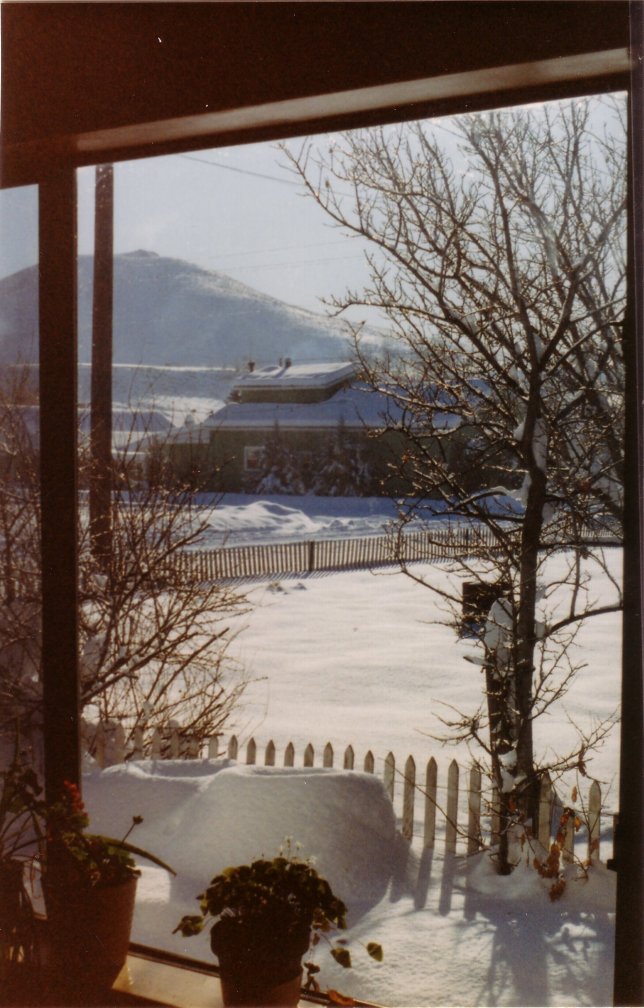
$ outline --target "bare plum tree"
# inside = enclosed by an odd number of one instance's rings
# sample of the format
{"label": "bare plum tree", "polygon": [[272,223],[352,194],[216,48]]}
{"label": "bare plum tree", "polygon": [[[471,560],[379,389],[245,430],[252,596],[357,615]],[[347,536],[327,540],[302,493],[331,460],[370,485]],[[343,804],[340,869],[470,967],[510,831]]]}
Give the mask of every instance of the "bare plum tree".
{"label": "bare plum tree", "polygon": [[[245,598],[229,586],[185,576],[184,552],[198,545],[209,525],[209,510],[181,488],[142,478],[140,460],[130,443],[115,455],[115,489],[112,495],[111,542],[107,557],[98,564],[92,550],[87,508],[79,508],[79,634],[82,708],[85,718],[123,724],[128,747],[136,743],[148,750],[152,731],[178,725],[192,740],[203,740],[217,734],[231,717],[244,692],[244,676],[230,655],[228,621],[246,610]],[[23,725],[39,723],[41,700],[40,659],[39,494],[38,482],[37,407],[16,383],[3,394],[0,410],[2,481],[0,492],[0,560],[3,607],[0,622],[0,728],[10,730],[17,717]],[[80,439],[80,487],[88,486],[89,451]]]}
{"label": "bare plum tree", "polygon": [[[625,129],[623,100],[612,96],[352,132],[332,139],[329,147],[315,140],[282,149],[309,193],[338,226],[370,242],[368,287],[329,301],[337,312],[362,306],[379,309],[391,334],[387,351],[377,358],[362,349],[359,326],[355,330],[357,352],[366,383],[387,393],[397,410],[382,422],[404,432],[406,447],[395,467],[410,488],[391,536],[399,545],[409,523],[423,521],[430,542],[438,515],[469,525],[470,550],[453,566],[487,598],[479,651],[485,682],[480,710],[445,718],[451,739],[475,739],[487,753],[502,802],[501,868],[508,871],[507,828],[517,815],[535,824],[540,774],[585,766],[586,755],[606,735],[608,722],[581,731],[575,750],[544,762],[535,756],[534,720],[562,697],[581,661],[573,643],[581,621],[622,604],[616,577],[609,603],[595,604],[591,587],[592,570],[608,571],[603,549],[588,545],[609,533],[619,538],[622,507],[623,369],[621,336],[625,291]],[[452,622],[461,623],[461,598],[455,590],[428,579],[404,561],[402,547],[398,552],[406,573],[444,595]]]}

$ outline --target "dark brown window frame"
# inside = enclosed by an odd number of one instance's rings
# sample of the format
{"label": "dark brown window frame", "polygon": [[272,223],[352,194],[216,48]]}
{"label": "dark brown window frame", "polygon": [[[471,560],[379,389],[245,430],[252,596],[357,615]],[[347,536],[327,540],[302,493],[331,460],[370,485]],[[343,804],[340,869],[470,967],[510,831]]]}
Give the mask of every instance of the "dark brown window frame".
{"label": "dark brown window frame", "polygon": [[[642,1004],[641,922],[642,872],[642,582],[643,333],[642,266],[644,259],[641,198],[644,160],[643,20],[640,0],[629,5],[630,40],[623,35],[624,3],[566,3],[200,4],[104,4],[3,4],[3,49],[17,40],[25,49],[3,51],[3,110],[2,185],[39,184],[40,283],[43,631],[47,789],[53,795],[63,778],[79,776],[76,598],[77,551],[76,532],[76,212],[75,169],[81,165],[276,138],[617,89],[629,90],[631,130],[630,137],[629,293],[625,331],[627,378],[625,589],[622,731],[615,988],[615,1004]],[[167,115],[173,99],[169,88],[158,109],[130,114],[126,79],[120,92],[114,92],[115,75],[99,65],[89,85],[91,19],[106,17],[115,32],[101,37],[108,58],[112,52],[122,76],[122,47],[133,15],[142,18],[163,19],[158,45],[172,43],[172,17],[181,43],[186,44],[178,24],[201,20],[207,8],[222,28],[228,47],[220,74],[174,82],[181,91],[178,114]],[[270,63],[270,36],[263,41],[252,20],[268,18],[282,43],[291,30],[294,53],[301,38],[288,22],[305,31],[309,15],[328,65],[317,65],[318,78],[295,74],[289,94],[274,85],[278,69]],[[498,61],[498,34],[510,53],[514,29],[530,20],[548,27],[530,46],[516,38],[523,59]],[[403,49],[403,59],[388,61],[372,56],[383,40],[367,26],[395,14],[397,30],[386,39],[392,50]],[[412,44],[421,17],[435,20],[436,50],[424,56]],[[150,38],[129,50],[131,76],[140,85],[150,61]],[[335,60],[328,44],[344,17],[347,50],[362,38],[365,51]],[[76,110],[72,93],[84,73],[84,86],[94,90],[99,102],[86,101],[85,116],[65,116],[65,100]],[[480,57],[458,35],[469,10],[489,27],[478,30]],[[246,68],[248,42],[259,71],[256,82],[236,90],[240,68]],[[183,62],[154,63],[172,81]],[[607,48],[605,39],[619,18],[622,26]],[[302,62],[316,69],[315,52],[307,51]],[[247,26],[234,41],[236,16]],[[578,18],[571,43],[570,15]],[[11,102],[12,86],[21,99]]]}

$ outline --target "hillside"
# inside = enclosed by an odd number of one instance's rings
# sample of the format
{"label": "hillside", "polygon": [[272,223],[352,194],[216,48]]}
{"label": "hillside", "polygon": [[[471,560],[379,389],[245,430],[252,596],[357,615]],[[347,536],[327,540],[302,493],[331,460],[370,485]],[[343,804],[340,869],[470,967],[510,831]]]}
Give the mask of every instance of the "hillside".
{"label": "hillside", "polygon": [[[114,257],[114,361],[125,364],[236,367],[251,358],[261,362],[272,362],[287,355],[298,361],[349,359],[352,344],[344,323],[278,301],[226,276],[178,259],[159,256],[152,252],[139,250]],[[38,310],[37,269],[36,265],[0,280],[0,363],[35,361]],[[80,256],[79,261],[79,358],[82,363],[90,361],[92,301],[92,256]]]}

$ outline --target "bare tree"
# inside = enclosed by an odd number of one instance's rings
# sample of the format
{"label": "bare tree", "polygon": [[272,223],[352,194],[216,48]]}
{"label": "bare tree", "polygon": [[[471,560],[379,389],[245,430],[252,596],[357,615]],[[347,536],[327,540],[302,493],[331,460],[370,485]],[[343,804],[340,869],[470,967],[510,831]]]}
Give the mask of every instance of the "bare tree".
{"label": "bare tree", "polygon": [[[87,719],[120,722],[126,730],[126,745],[142,735],[146,746],[154,729],[178,725],[193,739],[202,740],[216,734],[231,716],[244,691],[243,675],[228,653],[230,618],[245,611],[245,599],[230,586],[187,578],[183,552],[198,545],[209,525],[209,508],[197,505],[191,493],[147,482],[131,443],[115,456],[111,517],[111,549],[100,565],[93,554],[88,509],[82,502],[79,512],[79,629],[82,712]],[[13,386],[0,404],[1,454],[4,478],[0,490],[0,563],[3,605],[0,621],[0,728],[8,728],[18,717],[23,725],[39,724],[41,704],[40,649],[39,500],[37,473],[37,407],[19,402],[26,397]],[[86,444],[80,443],[80,483],[83,488],[89,484],[90,453]]]}
{"label": "bare tree", "polygon": [[[625,288],[625,134],[623,102],[604,98],[468,116],[453,120],[371,129],[334,138],[328,149],[308,140],[297,153],[284,149],[308,191],[336,224],[371,242],[369,287],[331,301],[337,311],[362,305],[381,309],[391,332],[391,352],[377,360],[361,350],[359,330],[355,339],[365,381],[389,395],[397,410],[383,424],[404,431],[407,446],[397,466],[410,487],[410,498],[400,504],[397,540],[411,522],[425,521],[429,539],[437,513],[470,525],[470,551],[456,566],[487,595],[480,653],[485,675],[485,698],[481,711],[455,715],[449,723],[457,738],[476,738],[488,752],[508,824],[514,810],[535,821],[540,767],[535,759],[533,721],[562,696],[578,666],[573,644],[579,622],[606,608],[593,603],[590,582],[593,566],[606,569],[602,550],[591,550],[587,540],[620,533],[622,501],[623,369],[621,334]],[[558,769],[584,764],[585,754],[608,730],[603,724],[581,737],[577,750],[554,760]],[[566,550],[567,571],[560,585],[553,582],[553,556]],[[434,581],[456,617],[462,599]],[[403,562],[406,572],[422,583],[423,576]],[[620,606],[618,584],[608,608]],[[507,849],[500,859],[507,870]]]}

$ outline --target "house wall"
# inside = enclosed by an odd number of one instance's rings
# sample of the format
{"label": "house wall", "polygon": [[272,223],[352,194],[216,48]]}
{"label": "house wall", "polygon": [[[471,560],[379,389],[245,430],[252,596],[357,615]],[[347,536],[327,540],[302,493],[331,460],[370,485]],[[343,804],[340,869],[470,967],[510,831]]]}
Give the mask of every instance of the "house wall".
{"label": "house wall", "polygon": [[331,448],[340,442],[343,449],[355,451],[370,468],[375,483],[385,475],[387,461],[396,455],[390,438],[370,438],[364,429],[316,428],[273,429],[251,429],[214,431],[211,437],[211,458],[218,470],[218,489],[232,492],[248,488],[261,474],[261,469],[255,474],[245,466],[245,449],[259,448],[276,444],[293,456],[299,468],[314,478],[316,471],[329,455]]}
{"label": "house wall", "polygon": [[376,485],[387,477],[388,463],[397,461],[402,455],[402,436],[393,432],[371,438],[364,429],[325,428],[313,429],[306,428],[284,429],[265,428],[261,429],[230,429],[213,431],[209,443],[169,443],[165,449],[168,469],[167,478],[194,488],[223,492],[240,492],[248,489],[261,477],[262,464],[255,470],[247,467],[253,449],[262,449],[276,440],[283,449],[292,454],[298,463],[298,468],[310,466],[312,476],[329,455],[330,447],[340,442],[344,448],[356,452],[369,467],[373,478],[374,493],[378,492]]}
{"label": "house wall", "polygon": [[168,442],[160,445],[150,454],[148,464],[148,478],[150,482],[176,484],[195,491],[218,489],[215,469],[208,440],[191,442]]}
{"label": "house wall", "polygon": [[[253,492],[265,469],[263,451],[277,440],[281,448],[292,455],[300,472],[310,466],[311,483],[329,457],[330,447],[339,444],[358,456],[368,466],[371,476],[368,487],[361,492],[367,495],[397,496],[413,494],[413,458],[419,454],[403,432],[392,430],[380,433],[362,428],[339,428],[300,428],[212,429],[209,440],[175,443],[169,442],[161,449],[165,459],[155,461],[152,477],[198,490],[236,493]],[[464,424],[446,437],[436,438],[424,446],[424,451],[443,454],[449,468],[458,474],[464,491],[470,492],[499,483],[503,471],[503,480],[508,486],[512,483],[502,458],[489,459],[485,468],[476,468],[468,456],[467,444],[477,431]],[[256,469],[250,468],[255,455]]]}
{"label": "house wall", "polygon": [[[362,429],[342,428],[311,428],[277,429],[273,428],[212,430],[209,441],[168,444],[166,478],[196,489],[224,492],[253,492],[265,469],[263,451],[276,443],[293,456],[299,473],[309,470],[311,484],[328,459],[332,446],[339,444],[359,457],[368,467],[371,477],[364,494],[389,495],[408,494],[413,491],[412,464],[406,465],[403,460],[410,451],[410,444],[402,432],[388,431],[381,434]],[[463,426],[439,446],[438,438],[430,450],[445,452],[453,465],[457,465],[471,432]],[[487,473],[471,472],[465,488],[473,491],[489,481]]]}

